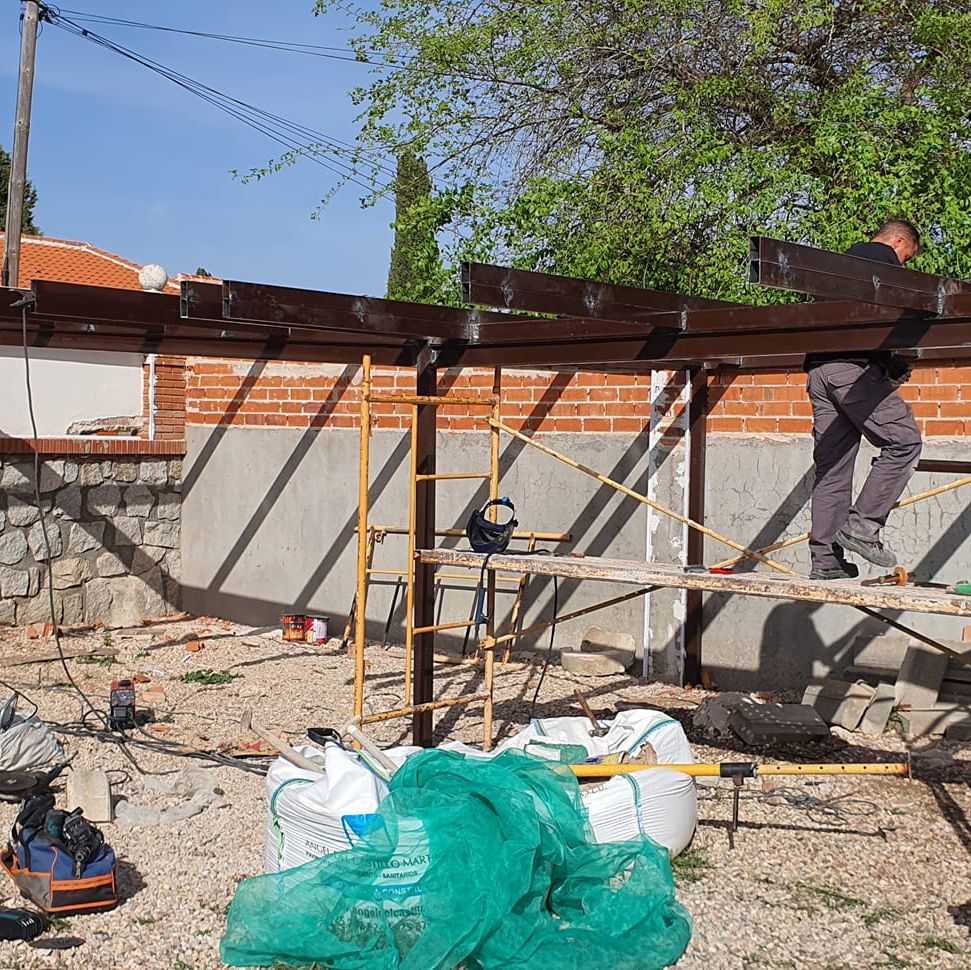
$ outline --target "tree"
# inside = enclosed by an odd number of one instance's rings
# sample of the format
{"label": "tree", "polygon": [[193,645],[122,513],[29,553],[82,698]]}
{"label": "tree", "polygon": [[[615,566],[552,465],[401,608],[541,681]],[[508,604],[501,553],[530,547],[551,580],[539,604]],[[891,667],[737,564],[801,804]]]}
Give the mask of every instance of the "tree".
{"label": "tree", "polygon": [[[438,221],[451,224],[457,239],[444,254],[451,261],[468,255],[536,269],[639,285],[675,287],[709,296],[750,300],[768,298],[744,284],[748,235],[758,232],[839,250],[864,237],[888,216],[908,217],[926,230],[929,244],[914,265],[927,271],[971,277],[971,115],[971,14],[959,0],[643,0],[551,0],[543,4],[491,0],[474,6],[455,0],[383,0],[381,7],[359,13],[360,32],[353,42],[360,60],[381,61],[370,84],[358,91],[364,145],[407,143],[431,161],[440,199],[453,205]],[[341,0],[317,0],[320,12]]]}
{"label": "tree", "polygon": [[[7,204],[7,195],[10,177],[11,157],[0,145],[0,232],[6,226]],[[22,232],[30,234],[40,234],[40,229],[33,223],[33,211],[37,201],[37,195],[32,183],[28,181],[25,188],[22,224]]]}
{"label": "tree", "polygon": [[436,233],[436,210],[431,181],[426,162],[407,147],[398,154],[394,187],[395,203],[394,239],[387,282],[387,298],[419,302],[438,302],[442,296],[442,279],[443,273]]}

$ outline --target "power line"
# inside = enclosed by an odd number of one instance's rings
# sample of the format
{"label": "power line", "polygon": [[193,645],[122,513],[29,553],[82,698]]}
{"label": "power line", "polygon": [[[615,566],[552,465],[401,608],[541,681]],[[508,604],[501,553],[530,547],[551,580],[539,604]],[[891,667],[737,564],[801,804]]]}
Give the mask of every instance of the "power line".
{"label": "power line", "polygon": [[[347,143],[226,94],[201,82],[84,27],[51,8],[49,12],[52,25],[134,62],[166,79],[253,129],[265,135],[298,156],[305,157],[329,171],[343,181],[352,182],[367,191],[387,192],[390,186],[380,180],[379,175],[394,177],[394,171],[382,162],[364,156],[371,155],[382,157],[379,152],[357,148]],[[357,178],[360,166],[371,170],[365,173],[371,181],[366,183]],[[320,157],[321,146],[331,154],[327,161]],[[342,161],[342,157],[350,159],[352,164]]]}

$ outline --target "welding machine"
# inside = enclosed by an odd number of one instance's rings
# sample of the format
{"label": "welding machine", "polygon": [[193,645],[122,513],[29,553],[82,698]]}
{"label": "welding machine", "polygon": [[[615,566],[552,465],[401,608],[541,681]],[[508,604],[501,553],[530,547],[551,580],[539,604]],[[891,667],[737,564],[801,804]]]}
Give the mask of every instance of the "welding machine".
{"label": "welding machine", "polygon": [[135,707],[136,699],[134,682],[130,679],[119,679],[113,681],[110,686],[109,703],[110,708],[109,719],[110,727],[114,730],[121,730],[135,728]]}

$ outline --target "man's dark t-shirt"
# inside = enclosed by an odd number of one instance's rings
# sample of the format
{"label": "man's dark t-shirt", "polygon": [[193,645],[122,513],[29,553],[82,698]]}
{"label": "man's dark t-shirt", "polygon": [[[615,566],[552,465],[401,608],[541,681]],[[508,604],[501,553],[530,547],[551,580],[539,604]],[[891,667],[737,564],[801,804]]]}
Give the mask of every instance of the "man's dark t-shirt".
{"label": "man's dark t-shirt", "polygon": [[[819,353],[807,355],[804,366],[806,372],[819,364],[835,361],[856,363],[865,366],[870,363],[877,363],[891,373],[906,366],[901,363],[901,367],[895,366],[895,355],[886,351],[845,351],[841,352]],[[853,245],[845,254],[877,262],[898,266],[902,265],[892,247],[883,243],[870,241]]]}

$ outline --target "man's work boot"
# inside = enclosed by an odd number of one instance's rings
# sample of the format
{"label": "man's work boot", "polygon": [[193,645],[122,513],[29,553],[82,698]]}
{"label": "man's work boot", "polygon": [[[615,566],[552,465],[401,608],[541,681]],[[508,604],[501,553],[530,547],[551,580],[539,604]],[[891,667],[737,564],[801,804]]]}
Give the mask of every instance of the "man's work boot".
{"label": "man's work boot", "polygon": [[837,564],[833,566],[813,567],[810,574],[810,578],[816,580],[837,580],[856,579],[859,575],[859,568],[854,564],[847,561],[843,554],[843,550],[837,543],[833,543],[832,551],[837,560]]}
{"label": "man's work boot", "polygon": [[877,538],[869,539],[853,535],[843,530],[836,532],[836,540],[844,549],[857,554],[872,564],[886,568],[892,568],[898,564],[897,556]]}

